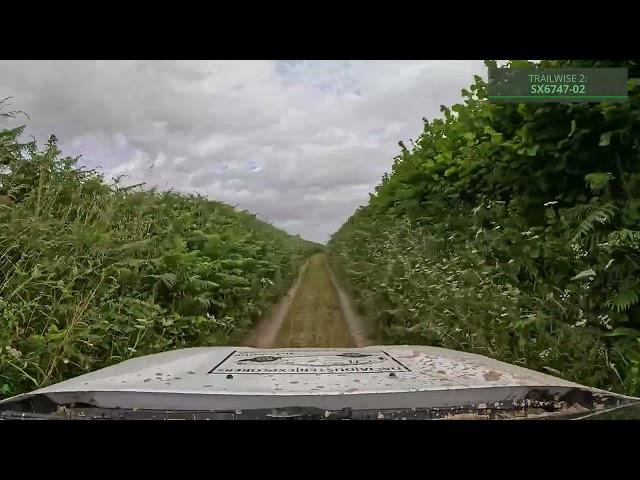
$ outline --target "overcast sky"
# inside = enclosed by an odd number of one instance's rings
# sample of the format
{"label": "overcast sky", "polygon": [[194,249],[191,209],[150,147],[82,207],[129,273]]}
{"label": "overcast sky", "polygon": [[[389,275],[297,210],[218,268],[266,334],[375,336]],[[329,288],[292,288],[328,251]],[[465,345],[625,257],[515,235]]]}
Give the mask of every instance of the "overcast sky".
{"label": "overcast sky", "polygon": [[474,73],[486,77],[483,61],[0,61],[0,98],[12,96],[11,107],[29,113],[28,131],[42,144],[54,132],[65,155],[82,155],[81,165],[100,167],[107,177],[127,175],[123,181],[204,194],[253,212],[281,228],[314,241],[325,242],[368,196],[399,152],[398,140],[416,139],[422,129],[422,116],[430,119],[440,116],[439,105],[453,105],[461,99],[460,90],[471,84]]}

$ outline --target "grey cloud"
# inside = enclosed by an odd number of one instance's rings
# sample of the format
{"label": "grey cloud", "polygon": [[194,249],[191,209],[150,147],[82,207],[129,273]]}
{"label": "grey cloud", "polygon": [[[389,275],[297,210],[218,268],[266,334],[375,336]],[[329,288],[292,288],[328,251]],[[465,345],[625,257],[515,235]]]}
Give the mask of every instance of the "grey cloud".
{"label": "grey cloud", "polygon": [[28,61],[0,61],[0,97],[13,96],[12,107],[26,111],[31,117],[27,131],[43,143],[52,132],[60,139],[60,146],[65,154],[82,155],[82,163],[90,167],[100,166],[107,176],[126,175],[123,181],[204,194],[248,210],[289,231],[317,241],[325,241],[358,206],[366,203],[369,195],[398,152],[397,141],[417,138],[422,128],[422,117],[440,116],[439,105],[460,101],[460,89],[469,85],[474,74],[485,75],[482,61]]}

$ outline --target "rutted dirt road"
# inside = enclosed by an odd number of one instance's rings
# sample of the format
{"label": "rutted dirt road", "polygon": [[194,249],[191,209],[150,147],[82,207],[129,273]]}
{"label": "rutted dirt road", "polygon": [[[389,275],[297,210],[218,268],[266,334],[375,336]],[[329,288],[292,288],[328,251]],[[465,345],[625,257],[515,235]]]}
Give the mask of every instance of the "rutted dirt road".
{"label": "rutted dirt road", "polygon": [[314,254],[302,269],[298,279],[289,292],[257,326],[248,336],[243,344],[247,346],[263,348],[276,348],[359,347],[369,345],[364,322],[354,311],[348,297],[338,284],[335,276],[330,267],[325,254]]}

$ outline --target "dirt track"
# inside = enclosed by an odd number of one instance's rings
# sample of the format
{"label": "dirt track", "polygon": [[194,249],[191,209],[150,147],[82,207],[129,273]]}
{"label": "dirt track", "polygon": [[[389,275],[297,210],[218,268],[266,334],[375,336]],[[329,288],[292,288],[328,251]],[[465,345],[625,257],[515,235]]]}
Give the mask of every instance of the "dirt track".
{"label": "dirt track", "polygon": [[247,337],[244,344],[248,346],[263,348],[304,347],[310,348],[319,347],[358,347],[370,344],[367,338],[364,322],[354,312],[348,297],[340,287],[329,265],[325,254],[317,254],[312,256],[302,270],[298,279],[289,292],[257,326]]}

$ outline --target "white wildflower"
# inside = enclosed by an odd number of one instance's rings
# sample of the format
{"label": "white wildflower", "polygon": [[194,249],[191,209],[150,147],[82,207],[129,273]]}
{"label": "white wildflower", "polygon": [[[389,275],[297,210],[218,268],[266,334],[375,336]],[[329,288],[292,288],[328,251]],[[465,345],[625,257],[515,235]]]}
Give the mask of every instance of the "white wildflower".
{"label": "white wildflower", "polygon": [[7,346],[5,347],[7,352],[14,357],[17,358],[21,357],[22,354],[23,353],[13,347]]}
{"label": "white wildflower", "polygon": [[608,314],[602,314],[597,317],[600,322],[600,324],[609,330],[613,328],[610,324],[610,318]]}

